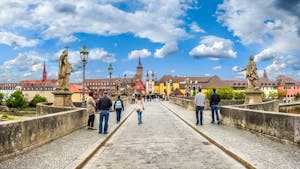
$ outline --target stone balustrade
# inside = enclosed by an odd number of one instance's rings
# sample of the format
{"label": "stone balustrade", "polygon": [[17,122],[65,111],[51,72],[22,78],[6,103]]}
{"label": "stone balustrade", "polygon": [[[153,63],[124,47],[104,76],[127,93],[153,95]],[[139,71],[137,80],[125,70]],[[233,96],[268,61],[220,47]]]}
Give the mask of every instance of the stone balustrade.
{"label": "stone balustrade", "polygon": [[[85,126],[87,122],[88,116],[86,110],[81,108],[75,108],[71,109],[67,108],[65,109],[56,110],[55,109],[56,113],[48,114],[41,116],[34,117],[30,119],[13,121],[6,121],[0,123],[0,161],[4,160],[8,158],[49,142],[55,139],[68,134],[76,130]],[[48,106],[47,109],[51,109]]]}

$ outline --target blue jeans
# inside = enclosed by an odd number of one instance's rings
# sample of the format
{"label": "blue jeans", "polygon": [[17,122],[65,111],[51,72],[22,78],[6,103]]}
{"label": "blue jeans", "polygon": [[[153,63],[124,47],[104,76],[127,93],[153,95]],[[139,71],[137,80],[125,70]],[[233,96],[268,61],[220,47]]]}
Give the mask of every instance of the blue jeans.
{"label": "blue jeans", "polygon": [[116,122],[119,123],[121,118],[121,113],[122,109],[116,109]]}
{"label": "blue jeans", "polygon": [[202,126],[202,122],[203,120],[202,119],[203,115],[202,117],[203,114],[204,106],[196,106],[196,123],[199,124],[199,111],[200,113],[200,123]]}
{"label": "blue jeans", "polygon": [[142,121],[142,112],[137,112],[138,122],[139,123],[143,122]]}
{"label": "blue jeans", "polygon": [[102,133],[102,127],[103,119],[105,120],[104,127],[104,133],[107,133],[108,125],[109,114],[109,110],[100,110],[99,123],[99,133]]}
{"label": "blue jeans", "polygon": [[213,105],[211,106],[212,116],[212,122],[214,122],[214,113],[216,113],[216,119],[218,123],[219,121],[219,117],[218,112],[219,106],[217,105]]}

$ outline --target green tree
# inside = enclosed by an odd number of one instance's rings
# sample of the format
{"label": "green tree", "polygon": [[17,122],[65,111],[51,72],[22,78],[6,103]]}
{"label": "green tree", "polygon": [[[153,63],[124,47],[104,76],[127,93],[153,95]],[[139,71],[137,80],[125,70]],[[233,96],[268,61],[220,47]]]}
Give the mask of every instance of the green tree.
{"label": "green tree", "polygon": [[12,93],[6,101],[6,103],[7,107],[12,108],[21,108],[25,107],[27,103],[26,102],[24,97],[21,91],[14,91],[16,92]]}
{"label": "green tree", "polygon": [[37,103],[43,102],[47,102],[47,99],[46,98],[39,95],[35,95],[35,97],[30,101],[29,106],[32,107],[36,107]]}
{"label": "green tree", "polygon": [[278,93],[277,94],[279,99],[281,99],[285,97],[287,93],[287,90],[281,90],[283,91],[278,91]]}
{"label": "green tree", "polygon": [[233,93],[233,98],[236,99],[244,99],[245,97],[245,91],[241,90],[234,90]]}
{"label": "green tree", "polygon": [[[218,93],[219,94],[221,99],[232,99],[233,97],[233,89],[225,86],[225,87],[220,88],[216,89],[216,93]],[[206,98],[208,98],[209,100],[211,93],[212,95],[212,90],[214,87],[212,86],[211,88],[210,86],[206,93]]]}
{"label": "green tree", "polygon": [[264,100],[267,96],[265,92],[262,92],[261,95],[261,96]]}
{"label": "green tree", "polygon": [[296,99],[300,99],[300,94],[298,92],[295,97]]}
{"label": "green tree", "polygon": [[4,97],[4,94],[2,93],[0,93],[0,105],[2,105]]}
{"label": "green tree", "polygon": [[275,91],[271,91],[269,94],[269,98],[274,99],[278,97],[277,94],[277,92]]}

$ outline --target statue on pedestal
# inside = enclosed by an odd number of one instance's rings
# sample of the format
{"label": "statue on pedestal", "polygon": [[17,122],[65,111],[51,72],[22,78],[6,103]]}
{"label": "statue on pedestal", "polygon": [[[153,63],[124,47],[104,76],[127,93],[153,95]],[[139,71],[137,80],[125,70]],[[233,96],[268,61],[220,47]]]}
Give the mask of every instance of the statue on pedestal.
{"label": "statue on pedestal", "polygon": [[68,61],[68,51],[66,50],[64,50],[61,55],[59,61],[59,69],[58,76],[59,84],[56,90],[61,91],[69,91],[69,77],[72,71],[72,66]]}
{"label": "statue on pedestal", "polygon": [[74,107],[73,103],[71,98],[72,94],[69,90],[69,77],[72,71],[72,66],[68,61],[68,51],[66,50],[64,50],[60,56],[59,62],[59,66],[58,79],[59,83],[57,87],[56,91],[52,92],[54,96],[54,100],[52,106],[65,107]]}
{"label": "statue on pedestal", "polygon": [[244,104],[258,104],[262,103],[262,99],[261,94],[259,83],[259,78],[257,73],[257,69],[256,65],[254,61],[254,56],[250,56],[249,61],[249,62],[246,68],[245,68],[240,71],[246,71],[246,77],[248,81],[248,88],[245,93],[246,95]]}
{"label": "statue on pedestal", "polygon": [[249,61],[249,62],[246,68],[245,68],[240,71],[246,71],[246,77],[248,80],[248,90],[251,91],[259,91],[259,78],[257,73],[257,69],[256,65],[254,61],[254,56],[250,56]]}

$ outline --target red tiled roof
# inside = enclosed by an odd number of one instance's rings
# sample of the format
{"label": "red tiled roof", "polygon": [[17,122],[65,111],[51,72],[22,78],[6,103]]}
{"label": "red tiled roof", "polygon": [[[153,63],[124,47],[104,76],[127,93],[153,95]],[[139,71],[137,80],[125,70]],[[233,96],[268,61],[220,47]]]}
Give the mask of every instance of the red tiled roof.
{"label": "red tiled roof", "polygon": [[[77,93],[81,93],[82,91],[82,85],[78,84],[70,84],[69,88],[70,90],[70,92]],[[85,89],[85,93],[89,93],[90,91],[86,86]]]}

